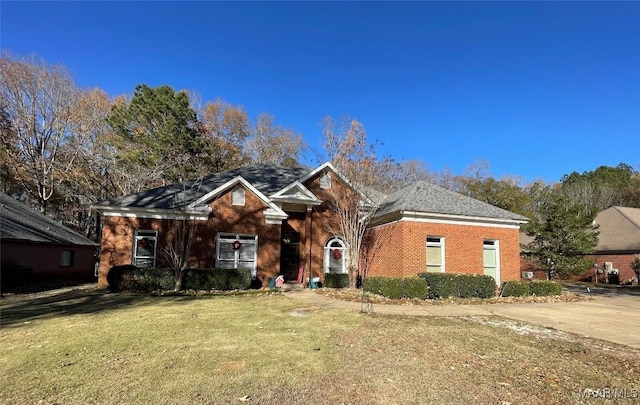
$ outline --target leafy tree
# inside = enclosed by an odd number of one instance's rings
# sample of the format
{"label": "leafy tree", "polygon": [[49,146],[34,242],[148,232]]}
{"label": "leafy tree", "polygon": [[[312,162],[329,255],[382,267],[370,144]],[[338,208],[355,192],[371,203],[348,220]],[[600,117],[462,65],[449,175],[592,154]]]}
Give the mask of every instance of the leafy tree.
{"label": "leafy tree", "polygon": [[581,274],[592,264],[583,256],[593,252],[598,241],[597,232],[594,228],[593,221],[597,213],[595,208],[580,204],[572,203],[566,195],[553,190],[548,187],[538,189],[536,198],[537,214],[532,217],[530,222],[522,226],[523,231],[534,240],[524,247],[524,255],[540,268],[547,272],[547,277],[550,281],[557,275]]}
{"label": "leafy tree", "polygon": [[568,175],[563,176],[561,181],[562,191],[574,202],[595,206],[598,210],[603,210],[615,205],[635,207],[640,207],[640,173],[634,171],[632,167],[624,163],[620,163],[617,167],[601,166],[594,170],[579,174],[575,171]]}
{"label": "leafy tree", "polygon": [[[0,58],[0,100],[2,125],[3,167],[11,171],[11,178],[36,201],[42,211],[46,212],[49,201],[53,196],[62,179],[62,175],[69,167],[69,162],[60,162],[60,151],[73,135],[71,131],[71,125],[80,91],[64,67],[50,65],[33,59],[15,59],[4,52]],[[73,160],[73,155],[66,158]]]}
{"label": "leafy tree", "polygon": [[285,129],[274,124],[274,117],[263,112],[259,116],[251,137],[247,142],[246,150],[253,163],[262,164],[269,164],[293,167],[299,166],[300,155],[305,150],[305,144],[301,135],[297,134],[292,129]]}

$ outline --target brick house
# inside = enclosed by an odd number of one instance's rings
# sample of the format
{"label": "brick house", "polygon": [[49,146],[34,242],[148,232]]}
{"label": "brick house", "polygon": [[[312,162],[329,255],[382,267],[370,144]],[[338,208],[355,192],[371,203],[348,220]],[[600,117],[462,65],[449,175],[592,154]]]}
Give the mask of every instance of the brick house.
{"label": "brick house", "polygon": [[636,255],[640,255],[640,208],[614,206],[599,212],[594,221],[598,226],[598,244],[595,249],[595,253],[587,256],[594,261],[594,269],[590,270],[584,277],[593,277],[595,269],[602,270],[602,275],[617,270],[618,279],[622,282],[626,282],[637,277],[630,266]]}
{"label": "brick house", "polygon": [[95,282],[95,270],[94,265],[98,244],[64,226],[56,221],[3,193],[0,193],[0,267],[4,286],[18,286],[22,284],[53,281],[80,282]]}
{"label": "brick house", "polygon": [[[262,165],[251,166],[209,175],[194,181],[180,183],[109,200],[93,206],[103,217],[100,257],[99,286],[106,287],[106,274],[113,266],[130,264],[150,267],[162,263],[162,250],[176,225],[187,220],[197,223],[189,265],[195,268],[214,268],[231,267],[251,269],[253,278],[262,286],[268,285],[269,279],[282,274],[287,281],[297,280],[302,270],[305,278],[309,276],[322,278],[326,272],[346,273],[348,262],[343,239],[329,230],[337,220],[337,215],[330,207],[337,196],[353,192],[348,181],[328,162],[313,170]],[[518,270],[512,271],[511,264],[518,261],[519,251],[517,240],[519,226],[526,218],[426,183],[419,183],[417,190],[430,189],[429,199],[423,199],[423,193],[417,191],[415,206],[400,198],[402,191],[391,196],[380,212],[368,237],[367,253],[361,273],[405,276],[427,270],[496,274],[498,280],[518,279]],[[438,247],[442,259],[438,268],[429,258],[435,258],[434,238],[439,238]],[[396,241],[400,248],[387,241]]]}
{"label": "brick house", "polygon": [[520,257],[519,234],[520,225],[526,222],[527,218],[480,201],[426,182],[418,182],[389,196],[380,207],[372,223],[368,240],[366,267],[367,275],[412,276],[422,272],[443,272],[492,275],[498,285],[504,281],[520,279]]}

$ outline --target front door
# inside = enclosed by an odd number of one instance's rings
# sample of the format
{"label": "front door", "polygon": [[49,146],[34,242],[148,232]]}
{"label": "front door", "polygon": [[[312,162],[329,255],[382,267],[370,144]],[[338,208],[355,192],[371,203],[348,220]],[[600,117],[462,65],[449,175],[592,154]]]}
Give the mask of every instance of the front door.
{"label": "front door", "polygon": [[281,252],[280,273],[286,282],[297,280],[300,261],[299,249],[300,241],[300,233],[296,232],[285,232],[282,234],[281,247]]}

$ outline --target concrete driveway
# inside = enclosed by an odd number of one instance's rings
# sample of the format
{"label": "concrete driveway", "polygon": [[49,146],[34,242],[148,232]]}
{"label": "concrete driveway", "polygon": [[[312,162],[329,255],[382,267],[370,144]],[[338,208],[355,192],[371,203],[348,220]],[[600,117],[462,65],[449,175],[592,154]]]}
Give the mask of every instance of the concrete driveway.
{"label": "concrete driveway", "polygon": [[[376,305],[372,308],[375,313],[417,316],[487,316],[494,315],[538,325],[631,347],[640,349],[640,292],[627,289],[605,289],[591,288],[591,294],[586,292],[586,287],[566,287],[565,289],[586,296],[591,296],[592,300],[577,302],[510,304],[431,306],[409,305],[405,306],[387,305]],[[360,303],[337,300],[306,290],[286,292],[287,295],[312,305],[325,308],[353,310],[359,311],[363,309]]]}

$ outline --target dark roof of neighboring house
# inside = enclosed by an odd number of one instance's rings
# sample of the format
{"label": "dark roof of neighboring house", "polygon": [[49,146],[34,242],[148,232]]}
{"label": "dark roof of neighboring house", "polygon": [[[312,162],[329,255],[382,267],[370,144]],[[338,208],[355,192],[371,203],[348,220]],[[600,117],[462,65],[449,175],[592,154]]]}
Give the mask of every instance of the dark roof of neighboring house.
{"label": "dark roof of neighboring house", "polygon": [[97,246],[96,243],[64,226],[56,221],[9,196],[0,192],[0,239],[59,244],[66,245],[74,245]]}
{"label": "dark roof of neighboring house", "polygon": [[596,250],[597,252],[618,251],[633,251],[640,252],[640,208],[614,206],[600,212],[595,218],[595,222],[599,227],[599,241]]}
{"label": "dark roof of neighboring house", "polygon": [[377,211],[376,217],[403,211],[475,217],[491,219],[522,221],[529,221],[526,217],[461,194],[424,181],[419,181],[394,193],[390,194]]}
{"label": "dark roof of neighboring house", "polygon": [[239,176],[246,180],[267,197],[281,190],[310,172],[309,168],[292,168],[269,165],[254,165],[208,175],[195,180],[178,183],[116,198],[100,202],[97,206],[109,206],[169,209],[178,209],[186,206],[204,196],[219,187]]}

